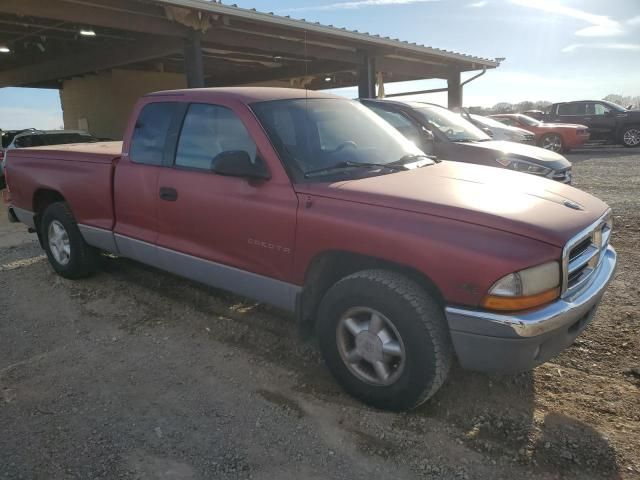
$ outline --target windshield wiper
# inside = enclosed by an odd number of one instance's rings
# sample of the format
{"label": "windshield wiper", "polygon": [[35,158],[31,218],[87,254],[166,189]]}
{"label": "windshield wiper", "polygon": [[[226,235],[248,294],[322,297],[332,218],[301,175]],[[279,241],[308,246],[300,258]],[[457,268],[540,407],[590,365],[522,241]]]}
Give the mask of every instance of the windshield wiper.
{"label": "windshield wiper", "polygon": [[353,168],[367,167],[372,168],[385,168],[393,170],[407,170],[406,166],[393,163],[387,164],[361,162],[347,161],[343,161],[331,166],[309,171],[304,174],[304,178],[310,178],[314,176],[321,176],[335,171]]}
{"label": "windshield wiper", "polygon": [[[441,161],[437,157],[433,155],[419,154],[407,154],[402,157],[398,160],[389,165],[401,165],[406,167],[407,164],[415,163],[421,159],[427,159],[433,161],[434,163],[438,163]],[[427,166],[425,165],[419,165],[422,166]]]}

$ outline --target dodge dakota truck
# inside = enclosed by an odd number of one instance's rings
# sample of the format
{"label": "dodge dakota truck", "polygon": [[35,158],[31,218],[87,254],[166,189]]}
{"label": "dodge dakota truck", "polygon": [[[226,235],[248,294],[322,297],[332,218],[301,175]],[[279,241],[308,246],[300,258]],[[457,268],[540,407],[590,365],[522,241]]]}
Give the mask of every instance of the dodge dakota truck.
{"label": "dodge dakota truck", "polygon": [[598,198],[558,182],[509,170],[437,160],[427,156],[382,119],[357,102],[320,93],[269,88],[227,88],[159,92],[138,101],[122,142],[10,150],[6,170],[10,192],[9,215],[35,231],[55,272],[73,280],[94,272],[100,252],[109,252],[295,312],[302,332],[316,335],[327,366],[347,392],[376,407],[397,410],[413,408],[432,396],[445,381],[455,357],[464,368],[488,372],[516,372],[533,368],[567,348],[589,323],[616,267],[616,253],[609,243],[612,226],[610,208]]}

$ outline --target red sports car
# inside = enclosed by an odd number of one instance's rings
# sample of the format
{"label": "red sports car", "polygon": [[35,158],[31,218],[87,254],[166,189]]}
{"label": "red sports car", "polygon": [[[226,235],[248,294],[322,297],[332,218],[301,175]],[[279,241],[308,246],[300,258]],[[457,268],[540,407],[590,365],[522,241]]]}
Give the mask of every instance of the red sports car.
{"label": "red sports car", "polygon": [[489,116],[504,124],[529,130],[535,134],[535,139],[537,146],[557,152],[567,152],[570,150],[581,146],[589,139],[590,135],[587,126],[578,124],[545,123],[523,114],[498,114]]}

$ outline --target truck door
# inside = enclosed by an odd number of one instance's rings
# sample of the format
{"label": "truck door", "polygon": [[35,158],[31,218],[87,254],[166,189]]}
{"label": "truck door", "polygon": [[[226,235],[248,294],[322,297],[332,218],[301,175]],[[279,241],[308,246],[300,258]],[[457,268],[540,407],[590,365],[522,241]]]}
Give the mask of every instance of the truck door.
{"label": "truck door", "polygon": [[159,173],[166,156],[168,142],[175,141],[175,136],[170,133],[177,130],[184,104],[177,102],[157,102],[144,104],[137,108],[137,120],[124,137],[132,139],[123,145],[123,155],[115,170],[114,184],[115,222],[114,231],[120,238],[118,244],[123,254],[139,259],[143,245],[140,244],[135,255],[131,254],[129,238],[137,242],[143,242],[148,248],[156,242],[158,233],[157,203],[157,189]]}
{"label": "truck door", "polygon": [[598,102],[590,102],[586,104],[588,126],[589,126],[592,139],[606,139],[614,135],[616,127],[616,118],[615,113],[609,107],[602,103]]}
{"label": "truck door", "polygon": [[[187,108],[175,150],[175,158],[171,168],[162,169],[157,187],[159,230],[158,245],[168,270],[183,273],[179,264],[184,261],[185,268],[218,272],[238,280],[238,272],[224,269],[228,267],[275,279],[286,279],[292,264],[298,201],[291,183],[260,126],[246,106],[236,106],[236,110],[224,105],[192,103]],[[212,172],[212,162],[221,152],[246,151],[252,161],[264,161],[271,174],[270,180],[253,180],[239,177],[218,175]],[[265,281],[248,276],[246,282],[256,281],[257,288],[264,288]],[[250,129],[259,134],[251,136]]]}

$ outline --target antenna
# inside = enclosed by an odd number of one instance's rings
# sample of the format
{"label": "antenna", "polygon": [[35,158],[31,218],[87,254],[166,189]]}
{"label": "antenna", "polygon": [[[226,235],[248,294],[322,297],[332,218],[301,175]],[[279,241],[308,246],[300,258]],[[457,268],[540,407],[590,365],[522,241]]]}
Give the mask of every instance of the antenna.
{"label": "antenna", "polygon": [[305,95],[305,99],[308,100],[308,91],[307,87],[308,77],[308,62],[307,41],[307,31],[305,28],[304,33],[304,54],[305,74],[304,83]]}

